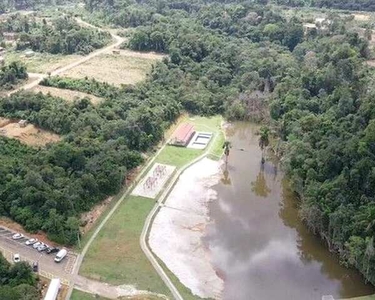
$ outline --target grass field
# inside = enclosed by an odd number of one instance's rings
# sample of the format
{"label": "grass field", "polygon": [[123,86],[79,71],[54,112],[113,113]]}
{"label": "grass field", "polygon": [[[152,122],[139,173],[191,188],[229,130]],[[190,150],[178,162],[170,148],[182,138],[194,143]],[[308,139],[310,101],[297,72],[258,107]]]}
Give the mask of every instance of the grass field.
{"label": "grass field", "polygon": [[[169,291],[148,260],[144,255],[140,247],[140,236],[144,225],[144,221],[155,204],[155,200],[133,196],[127,196],[124,201],[103,228],[89,249],[87,254],[84,259],[80,269],[80,274],[87,277],[117,285],[126,284],[132,284],[137,288],[171,296]],[[202,150],[189,149],[167,146],[159,155],[156,159],[156,162],[164,163],[174,165],[180,168],[202,154]],[[188,121],[195,124],[197,130],[212,131],[218,136],[213,142],[210,153],[220,155],[223,138],[220,128],[222,117],[217,116],[210,118],[197,117],[191,118],[185,117],[183,121]],[[184,298],[189,299],[200,299],[191,294],[189,290],[181,284],[177,278],[166,269],[166,270]]]}
{"label": "grass field", "polygon": [[129,196],[119,208],[101,231],[85,257],[80,270],[80,274],[94,279],[104,281],[116,285],[127,284],[131,284],[139,289],[152,291],[170,296],[169,291],[141,250],[139,240],[143,227],[144,221],[151,210],[155,203],[153,200],[140,197]]}
{"label": "grass field", "polygon": [[81,65],[78,66],[60,75],[79,79],[87,77],[90,78],[94,78],[99,81],[105,82],[119,86],[122,84],[133,84],[142,81],[146,78],[146,74],[150,71],[152,66],[156,61],[156,59],[151,59],[143,57],[106,54],[102,54]]}
{"label": "grass field", "polygon": [[61,67],[71,63],[76,60],[82,56],[76,55],[54,55],[46,53],[35,53],[35,56],[30,58],[25,58],[23,52],[13,51],[8,51],[5,56],[7,63],[14,61],[19,61],[23,62],[26,66],[28,72],[33,73],[40,73],[45,74],[53,71]]}
{"label": "grass field", "polygon": [[94,295],[82,292],[78,290],[74,289],[72,294],[70,298],[70,300],[109,300],[109,299],[101,297],[97,297]]}
{"label": "grass field", "polygon": [[344,300],[375,300],[375,295],[370,295],[368,296],[358,297],[346,299],[341,299]]}

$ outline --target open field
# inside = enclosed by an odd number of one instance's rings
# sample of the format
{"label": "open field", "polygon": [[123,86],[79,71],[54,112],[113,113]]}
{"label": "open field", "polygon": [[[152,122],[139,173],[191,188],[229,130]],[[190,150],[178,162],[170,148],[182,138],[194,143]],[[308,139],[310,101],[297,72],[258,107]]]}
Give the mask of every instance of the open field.
{"label": "open field", "polygon": [[105,82],[119,86],[122,84],[134,84],[143,80],[146,78],[146,74],[151,70],[151,67],[157,60],[153,58],[120,55],[106,54],[102,54],[81,65],[61,74],[61,76],[65,76],[73,78],[94,78],[99,81]]}
{"label": "open field", "polygon": [[14,138],[27,145],[32,146],[38,147],[48,145],[46,144],[57,142],[61,140],[60,136],[56,134],[43,130],[31,124],[26,125],[26,127],[21,128],[17,121],[15,122],[8,119],[1,118],[0,121],[1,126],[0,127],[0,134],[9,138]]}
{"label": "open field", "polygon": [[[145,219],[155,205],[155,201],[147,198],[132,196],[127,196],[114,214],[105,225],[89,249],[81,265],[80,274],[90,278],[114,284],[131,284],[135,285],[137,289],[145,289],[170,296],[170,292],[158,275],[142,251],[139,242]],[[154,162],[156,162],[174,165],[179,168],[201,155],[204,151],[168,146],[167,145]],[[185,116],[180,121],[188,121],[195,124],[197,130],[211,131],[216,134],[220,134],[220,125],[223,119],[219,116],[209,118],[199,117],[189,118]],[[186,299],[199,299],[191,295],[190,291],[181,284],[176,277],[172,280]],[[220,155],[221,148],[222,144],[217,144],[223,140],[219,138],[211,140],[212,146],[210,153]]]}
{"label": "open field", "polygon": [[86,93],[64,89],[61,89],[52,87],[40,86],[40,85],[33,88],[32,91],[36,93],[40,92],[44,94],[49,94],[55,97],[60,97],[70,102],[84,98],[89,98],[92,104],[96,105],[103,101],[104,99]]}
{"label": "open field", "polygon": [[35,53],[34,57],[28,58],[25,57],[23,52],[14,51],[10,51],[5,54],[5,58],[8,63],[15,61],[19,61],[23,62],[26,66],[28,72],[33,73],[41,73],[45,74],[53,71],[71,63],[78,59],[82,57],[78,55],[55,55],[47,53]]}
{"label": "open field", "polygon": [[139,239],[143,226],[143,222],[139,220],[145,220],[148,214],[154,205],[154,200],[140,197],[130,196],[119,208],[105,226],[92,245],[84,259],[80,270],[80,274],[87,277],[117,285],[126,284],[132,284],[138,289],[148,290],[170,296],[169,291],[141,250]]}

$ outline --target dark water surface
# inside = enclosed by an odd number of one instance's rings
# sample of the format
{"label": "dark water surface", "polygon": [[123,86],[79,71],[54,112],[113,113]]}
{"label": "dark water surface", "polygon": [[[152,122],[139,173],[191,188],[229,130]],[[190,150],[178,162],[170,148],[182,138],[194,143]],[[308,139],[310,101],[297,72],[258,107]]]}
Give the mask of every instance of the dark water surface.
{"label": "dark water surface", "polygon": [[210,204],[210,216],[213,222],[208,228],[204,241],[212,252],[213,264],[225,281],[223,300],[320,300],[323,295],[332,295],[337,299],[371,294],[375,291],[371,285],[366,285],[358,272],[347,269],[339,264],[337,257],[329,252],[319,238],[315,237],[298,218],[297,201],[290,191],[281,171],[276,164],[268,161],[261,167],[261,153],[255,127],[248,123],[237,123],[227,131],[228,138],[232,143],[233,148],[230,154],[227,171],[224,170],[221,182],[213,188],[218,192],[218,199]]}

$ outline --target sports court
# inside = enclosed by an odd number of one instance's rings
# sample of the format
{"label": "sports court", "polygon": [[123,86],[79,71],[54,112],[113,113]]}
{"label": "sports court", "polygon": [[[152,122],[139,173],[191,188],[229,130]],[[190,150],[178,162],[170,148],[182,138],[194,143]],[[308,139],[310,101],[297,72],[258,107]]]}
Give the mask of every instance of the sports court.
{"label": "sports court", "polygon": [[147,174],[136,187],[132,192],[132,195],[145,197],[154,199],[159,193],[162,189],[165,184],[173,173],[176,167],[174,166],[167,165],[155,163]]}

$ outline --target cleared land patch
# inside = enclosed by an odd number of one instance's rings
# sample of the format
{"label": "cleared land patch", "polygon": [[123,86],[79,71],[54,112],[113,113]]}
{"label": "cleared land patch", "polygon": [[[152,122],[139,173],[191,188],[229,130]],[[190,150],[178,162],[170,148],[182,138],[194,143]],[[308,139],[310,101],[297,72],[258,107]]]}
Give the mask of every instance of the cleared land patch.
{"label": "cleared land patch", "polygon": [[47,145],[47,144],[57,142],[61,140],[60,136],[56,134],[43,130],[31,124],[27,124],[25,127],[21,127],[16,121],[12,121],[8,119],[2,118],[0,121],[0,135],[10,138],[16,139],[25,144],[30,146],[39,147]]}
{"label": "cleared land patch", "polygon": [[353,14],[355,20],[362,21],[366,21],[370,20],[370,15],[364,14],[360,14],[354,13],[356,14]]}
{"label": "cleared land patch", "polygon": [[23,62],[26,66],[28,72],[35,73],[46,73],[51,72],[62,67],[71,63],[82,57],[78,55],[55,55],[47,53],[35,53],[33,57],[26,58],[23,52],[10,51],[5,54],[5,60],[9,63],[15,61],[19,61]]}
{"label": "cleared land patch", "polygon": [[91,103],[95,105],[99,104],[103,99],[86,93],[64,89],[61,89],[52,87],[40,86],[37,86],[31,90],[36,93],[40,92],[46,95],[49,94],[52,96],[56,97],[60,97],[70,102],[72,102],[79,99],[85,98],[85,97],[90,99]]}
{"label": "cleared land patch", "polygon": [[[61,74],[61,76],[64,76],[81,79],[86,77],[90,78],[94,78],[99,81],[105,82],[119,86],[122,84],[134,84],[143,80],[146,78],[146,74],[150,71],[152,66],[156,61],[158,59],[152,58],[121,55],[104,54],[96,57],[87,62]],[[160,56],[161,59],[164,56]]]}

